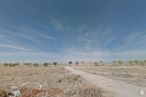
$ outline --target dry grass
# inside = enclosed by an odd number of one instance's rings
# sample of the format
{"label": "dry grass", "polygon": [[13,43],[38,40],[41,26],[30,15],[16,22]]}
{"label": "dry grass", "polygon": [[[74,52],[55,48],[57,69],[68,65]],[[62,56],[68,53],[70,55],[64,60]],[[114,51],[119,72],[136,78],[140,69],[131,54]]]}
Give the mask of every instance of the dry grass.
{"label": "dry grass", "polygon": [[[81,76],[75,75],[71,73],[64,69],[65,68],[60,66],[44,67],[24,66],[18,65],[20,66],[10,67],[0,67],[0,77],[1,75],[0,83],[0,87],[4,87],[5,89],[2,90],[0,90],[0,97],[6,97],[7,92],[4,90],[6,89],[9,90],[11,86],[18,86],[18,89],[19,87],[21,93],[20,97],[112,97],[110,96],[103,96],[104,92],[99,88],[100,89],[93,87],[95,86],[90,86],[85,83]],[[40,84],[44,86],[41,88],[36,85],[36,84]]]}
{"label": "dry grass", "polygon": [[7,93],[8,92],[3,89],[0,89],[0,97],[6,97]]}
{"label": "dry grass", "polygon": [[55,88],[43,89],[30,89],[24,88],[26,89],[21,90],[21,96],[19,97],[56,97],[58,95],[63,94],[63,90],[59,88]]}
{"label": "dry grass", "polygon": [[84,87],[80,88],[80,92],[79,93],[80,97],[103,97],[103,90],[101,88],[97,88],[93,86],[82,86]]}
{"label": "dry grass", "polygon": [[81,68],[77,68],[82,70],[84,70],[82,71],[88,72],[90,73],[99,75],[107,77],[113,79],[124,81],[131,84],[143,86],[146,86],[146,73],[145,75],[146,69],[145,70],[146,66],[113,66],[115,67],[111,66],[103,66],[101,67],[93,67]]}
{"label": "dry grass", "polygon": [[[82,80],[83,79],[79,76],[74,75],[66,70],[62,66],[42,67],[21,66],[20,66],[17,66],[13,67],[0,67],[0,77],[1,75],[0,82],[0,87],[3,87],[9,90],[11,90],[10,87],[13,86],[17,86],[20,90],[21,88],[22,97],[32,97],[30,96],[37,97],[46,97],[43,95],[51,95],[51,97],[53,97],[57,95],[59,95],[59,97],[72,97],[72,96],[79,97],[76,90],[77,90],[77,87],[72,87],[77,84],[75,83],[80,83]],[[76,93],[71,96],[69,96],[71,94],[69,94],[70,91]],[[38,84],[43,86],[43,88],[39,88]],[[40,89],[42,90],[39,90]]]}

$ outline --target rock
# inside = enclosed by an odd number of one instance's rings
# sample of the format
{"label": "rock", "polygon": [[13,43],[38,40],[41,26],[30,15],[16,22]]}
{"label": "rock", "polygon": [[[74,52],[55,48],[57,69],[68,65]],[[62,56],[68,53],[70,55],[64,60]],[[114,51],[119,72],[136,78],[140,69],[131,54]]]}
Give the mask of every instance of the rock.
{"label": "rock", "polygon": [[11,96],[14,97],[19,97],[21,93],[20,92],[20,88],[17,86],[11,86],[7,94],[7,95],[11,97]]}
{"label": "rock", "polygon": [[7,96],[8,97],[14,96],[14,94],[10,92],[9,93],[8,91]]}
{"label": "rock", "polygon": [[14,97],[19,97],[21,93],[20,94],[20,90],[15,90],[10,92],[12,93]]}

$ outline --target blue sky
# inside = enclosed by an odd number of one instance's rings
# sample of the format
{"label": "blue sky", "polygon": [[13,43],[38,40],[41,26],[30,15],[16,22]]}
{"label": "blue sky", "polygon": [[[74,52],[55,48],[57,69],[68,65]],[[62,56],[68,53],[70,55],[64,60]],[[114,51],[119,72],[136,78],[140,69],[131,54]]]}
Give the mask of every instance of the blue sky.
{"label": "blue sky", "polygon": [[65,62],[70,60],[75,61],[80,60],[93,61],[106,60],[104,61],[119,60],[132,60],[139,59],[141,60],[146,59],[146,11],[146,0],[0,0],[0,62],[50,62],[54,61]]}

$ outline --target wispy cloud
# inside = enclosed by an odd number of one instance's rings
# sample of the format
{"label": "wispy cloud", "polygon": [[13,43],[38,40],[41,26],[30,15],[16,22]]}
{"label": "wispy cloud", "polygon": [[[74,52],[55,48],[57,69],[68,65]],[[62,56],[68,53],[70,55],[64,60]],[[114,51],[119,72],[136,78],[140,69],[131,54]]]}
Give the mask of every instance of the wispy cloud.
{"label": "wispy cloud", "polygon": [[24,48],[19,46],[7,44],[0,44],[0,48],[6,48],[18,50],[29,50],[31,49]]}
{"label": "wispy cloud", "polygon": [[77,60],[82,61],[82,60],[87,61],[98,61],[102,60],[106,62],[116,60],[122,60],[126,61],[131,60],[145,60],[146,56],[146,51],[144,50],[126,50],[124,51],[115,52],[113,51],[98,51],[82,52],[75,52],[69,53],[67,54],[68,58],[65,59],[70,60],[68,59],[72,60],[77,61]]}
{"label": "wispy cloud", "polygon": [[135,33],[132,33],[124,36],[120,38],[118,39],[120,40],[116,40],[120,42],[119,46],[117,43],[117,48],[116,46],[115,50],[135,50],[139,49],[143,50],[146,49],[146,47],[144,41],[146,41],[146,36],[145,32],[139,32]]}
{"label": "wispy cloud", "polygon": [[65,21],[63,22],[60,21],[62,20],[59,20],[54,17],[50,17],[50,22],[51,26],[53,26],[55,30],[64,31],[68,29],[69,28],[65,26]]}
{"label": "wispy cloud", "polygon": [[[28,27],[20,27],[20,29],[14,30],[3,30],[1,33],[7,37],[2,37],[0,40],[2,40],[2,43],[10,44],[14,44],[19,46],[23,46],[22,43],[27,45],[31,45],[30,49],[32,46],[33,48],[36,47],[34,48],[41,47],[43,45],[45,44],[43,43],[48,43],[52,41],[54,41],[54,37],[53,37],[49,35],[44,32],[39,31],[39,30]],[[46,41],[48,42],[43,42]]]}

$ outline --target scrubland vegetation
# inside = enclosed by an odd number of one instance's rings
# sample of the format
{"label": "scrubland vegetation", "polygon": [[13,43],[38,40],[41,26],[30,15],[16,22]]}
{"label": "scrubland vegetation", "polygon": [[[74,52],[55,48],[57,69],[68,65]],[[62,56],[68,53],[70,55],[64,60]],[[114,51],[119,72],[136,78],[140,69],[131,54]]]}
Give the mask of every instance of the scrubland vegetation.
{"label": "scrubland vegetation", "polygon": [[106,94],[109,97],[108,92],[106,92],[100,88],[99,88],[92,86],[85,81],[81,76],[75,75],[66,70],[65,69],[63,65],[58,65],[57,62],[55,62],[51,64],[47,63],[40,64],[36,63],[26,63],[22,64],[16,63],[5,63],[1,64],[0,71],[0,97],[45,97],[107,97]]}
{"label": "scrubland vegetation", "polygon": [[77,61],[75,62],[69,61],[66,65],[62,64],[63,65],[56,63],[58,62],[48,63],[41,63],[43,64],[35,63],[22,63],[24,64],[16,63],[1,63],[0,66],[0,97],[13,97],[25,97],[113,97],[112,93],[103,89],[99,87],[100,88],[91,85],[87,82],[80,76],[79,75],[75,75],[65,69],[64,66],[71,66],[77,69],[97,75],[105,76],[105,77],[113,79],[118,80],[124,81],[130,84],[138,85],[142,86],[146,86],[146,60],[142,61],[135,60],[133,61],[124,62],[119,60],[120,61],[114,61],[111,63],[106,63],[103,61],[95,62],[91,62]]}
{"label": "scrubland vegetation", "polygon": [[111,63],[107,64],[103,62],[94,62],[96,63],[89,65],[91,66],[86,66],[74,67],[80,70],[82,70],[86,72],[98,75],[104,76],[108,78],[118,80],[123,81],[127,83],[136,85],[141,86],[145,86],[146,88],[146,60],[142,61],[136,60],[131,61],[126,62],[120,61],[114,61]]}

